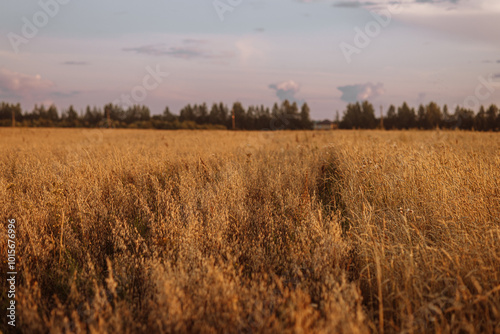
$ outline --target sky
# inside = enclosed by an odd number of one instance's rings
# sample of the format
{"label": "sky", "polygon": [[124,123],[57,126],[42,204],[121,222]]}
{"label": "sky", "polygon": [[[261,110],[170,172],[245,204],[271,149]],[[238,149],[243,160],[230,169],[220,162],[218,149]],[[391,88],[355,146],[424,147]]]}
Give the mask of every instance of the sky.
{"label": "sky", "polygon": [[188,103],[217,102],[270,106],[285,99],[310,105],[312,119],[332,119],[338,110],[341,115],[349,102],[368,100],[385,111],[390,104],[400,105],[405,101],[412,106],[433,101],[453,107],[460,105],[475,109],[481,104],[500,103],[500,0],[370,0],[366,1],[332,0],[133,0],[110,1],[42,0],[38,1],[10,0],[0,4],[0,101],[21,103],[23,110],[31,110],[35,104],[55,104],[61,111],[73,104],[78,111],[89,105],[101,106],[111,102],[122,105],[143,104],[150,107],[152,114],[161,114],[167,105],[174,114]]}

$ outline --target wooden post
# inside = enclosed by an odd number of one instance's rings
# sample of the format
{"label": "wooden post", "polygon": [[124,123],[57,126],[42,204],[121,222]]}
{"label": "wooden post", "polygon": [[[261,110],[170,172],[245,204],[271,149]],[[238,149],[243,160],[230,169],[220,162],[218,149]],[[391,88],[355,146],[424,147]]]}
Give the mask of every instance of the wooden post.
{"label": "wooden post", "polygon": [[108,107],[106,108],[107,116],[107,127],[110,128],[111,126],[110,110],[110,108]]}
{"label": "wooden post", "polygon": [[381,118],[380,125],[381,130],[385,129],[384,128],[383,119],[383,107],[381,104],[380,109],[380,114]]}
{"label": "wooden post", "polygon": [[232,109],[232,129],[235,130],[235,116],[234,109]]}
{"label": "wooden post", "polygon": [[16,122],[15,119],[15,108],[12,108],[12,127],[15,127]]}

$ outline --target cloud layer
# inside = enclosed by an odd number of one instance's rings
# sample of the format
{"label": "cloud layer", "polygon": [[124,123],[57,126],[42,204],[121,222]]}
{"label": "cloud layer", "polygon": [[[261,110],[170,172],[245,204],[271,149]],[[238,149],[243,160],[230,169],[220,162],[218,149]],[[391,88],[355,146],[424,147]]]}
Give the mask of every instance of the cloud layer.
{"label": "cloud layer", "polygon": [[222,59],[233,58],[236,54],[227,51],[223,52],[213,52],[204,47],[207,43],[207,41],[194,39],[184,39],[181,44],[182,45],[168,47],[164,44],[158,44],[129,48],[124,48],[121,50],[128,52],[135,52],[139,54],[144,54],[154,56],[169,56],[184,59],[195,59],[199,58],[204,59]]}
{"label": "cloud layer", "polygon": [[0,68],[0,95],[11,97],[33,97],[45,93],[54,86],[53,82],[44,79],[39,75],[33,76],[12,71],[4,68]]}
{"label": "cloud layer", "polygon": [[427,7],[431,9],[436,9],[441,8],[446,10],[455,9],[464,9],[462,10],[479,9],[499,11],[500,7],[497,0],[476,0],[472,1],[462,0],[371,0],[367,1],[353,0],[337,0],[333,3],[333,7],[342,8],[363,8],[367,9],[386,8],[393,6],[399,7],[401,5],[408,10],[408,8],[415,9],[421,7]]}
{"label": "cloud layer", "polygon": [[89,63],[84,61],[66,61],[60,64],[64,65],[77,66],[82,66],[89,65]]}

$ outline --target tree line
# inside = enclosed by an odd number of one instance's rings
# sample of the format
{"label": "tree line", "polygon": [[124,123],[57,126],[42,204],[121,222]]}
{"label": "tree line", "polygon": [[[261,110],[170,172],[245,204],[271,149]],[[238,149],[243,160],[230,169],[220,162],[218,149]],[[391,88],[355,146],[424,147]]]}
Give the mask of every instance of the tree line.
{"label": "tree line", "polygon": [[20,104],[0,103],[0,126],[10,126],[14,125],[28,127],[87,127],[91,128],[100,127],[125,128],[184,129],[239,129],[244,130],[313,129],[313,123],[310,118],[310,109],[306,102],[300,107],[294,102],[283,101],[279,106],[276,102],[271,109],[263,106],[250,106],[246,108],[239,102],[235,102],[230,109],[223,103],[215,103],[209,108],[206,103],[193,105],[189,104],[181,109],[178,115],[173,114],[167,106],[161,115],[152,115],[148,107],[141,105],[133,105],[126,108],[117,105],[107,104],[102,108],[87,106],[84,112],[79,113],[71,106],[60,113],[55,105],[48,107],[35,105],[32,111],[23,112]]}
{"label": "tree line", "polygon": [[[49,107],[35,105],[32,111],[23,112],[20,104],[0,103],[0,126],[11,126],[14,122],[17,126],[32,127],[90,127],[176,129],[209,129],[274,130],[284,129],[299,130],[313,129],[313,123],[310,117],[310,109],[306,102],[300,108],[297,103],[284,100],[279,106],[276,102],[271,109],[262,105],[245,107],[239,102],[235,102],[230,109],[225,103],[215,103],[209,108],[206,103],[187,105],[181,109],[178,115],[173,114],[167,106],[161,115],[151,115],[150,109],[143,105],[133,105],[126,108],[108,103],[103,108],[87,106],[84,111],[78,112],[71,106],[60,113],[54,104]],[[487,108],[481,106],[478,113],[466,108],[457,106],[452,114],[445,104],[442,108],[435,102],[420,106],[416,109],[411,107],[405,102],[399,107],[389,106],[384,117],[377,118],[374,105],[367,101],[349,104],[341,119],[334,121],[337,127],[343,129],[433,129],[437,128],[485,131],[500,131],[500,110],[494,103]]]}
{"label": "tree line", "polygon": [[500,130],[500,114],[499,109],[494,103],[487,108],[481,106],[478,113],[474,113],[474,111],[463,107],[457,106],[452,114],[446,104],[441,108],[437,103],[431,102],[426,105],[420,105],[417,109],[409,107],[406,102],[396,108],[393,104],[389,107],[383,118],[377,118],[375,115],[375,110],[373,105],[367,101],[349,104],[341,120],[337,122],[340,129],[369,129],[382,128],[390,130],[393,129],[433,129],[437,128],[485,131],[495,131]]}

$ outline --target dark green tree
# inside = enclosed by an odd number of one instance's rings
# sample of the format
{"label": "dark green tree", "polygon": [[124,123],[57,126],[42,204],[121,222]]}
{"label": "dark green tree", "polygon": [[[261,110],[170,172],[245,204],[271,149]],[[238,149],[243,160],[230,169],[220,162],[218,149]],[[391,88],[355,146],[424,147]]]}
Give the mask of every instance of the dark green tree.
{"label": "dark green tree", "polygon": [[434,102],[430,102],[428,106],[426,108],[426,128],[429,129],[434,129],[438,127],[442,122],[442,113],[439,106]]}
{"label": "dark green tree", "polygon": [[416,124],[416,115],[414,109],[410,108],[406,102],[404,102],[402,106],[398,108],[397,119],[397,128],[400,129],[408,129],[413,128]]}
{"label": "dark green tree", "polygon": [[36,104],[33,113],[34,114],[40,119],[43,120],[47,120],[49,119],[48,114],[46,110],[44,105],[42,104],[39,108]]}
{"label": "dark green tree", "polygon": [[361,106],[359,102],[357,102],[353,104],[348,104],[347,108],[343,116],[341,123],[341,128],[346,129],[361,128],[361,124],[363,123],[363,119]]}
{"label": "dark green tree", "polygon": [[500,112],[497,113],[496,124],[496,129],[499,130],[500,130]]}
{"label": "dark green tree", "polygon": [[0,125],[7,126],[13,125],[12,124],[12,117],[14,116],[16,122],[21,122],[23,119],[22,111],[21,106],[18,102],[18,104],[11,104],[2,102],[0,105]]}
{"label": "dark green tree", "polygon": [[288,129],[293,129],[291,130],[299,129],[301,128],[301,124],[299,110],[297,103],[294,100],[294,102],[290,104],[285,108],[284,109],[285,117],[288,121],[288,125],[285,127]]}
{"label": "dark green tree", "polygon": [[243,106],[240,102],[235,102],[233,105],[232,110],[234,111],[235,119],[236,129],[245,129],[246,118],[246,114],[245,110]]}
{"label": "dark green tree", "polygon": [[79,125],[78,118],[78,114],[74,108],[71,104],[67,111],[62,114],[62,118],[64,125],[62,126],[71,127],[76,127]]}
{"label": "dark green tree", "polygon": [[182,109],[181,108],[179,119],[180,122],[191,121],[195,122],[195,117],[193,109],[193,107],[189,104]]}
{"label": "dark green tree", "polygon": [[164,111],[162,115],[162,119],[167,122],[173,122],[177,120],[177,116],[173,115],[170,110],[168,106],[167,106]]}
{"label": "dark green tree", "polygon": [[495,104],[492,104],[488,109],[486,112],[486,120],[487,124],[486,129],[491,131],[495,131],[497,128],[497,123],[496,125],[497,118],[499,113],[498,108]]}
{"label": "dark green tree", "polygon": [[394,105],[390,105],[388,110],[386,118],[384,120],[384,126],[385,128],[390,130],[391,129],[397,128],[397,123],[398,119],[397,118],[396,109]]}
{"label": "dark green tree", "polygon": [[255,107],[251,105],[251,106],[248,107],[246,114],[246,123],[245,121],[244,129],[249,130],[253,130],[255,129],[256,113],[256,107]]}
{"label": "dark green tree", "polygon": [[472,130],[474,127],[474,111],[470,110],[457,106],[454,116],[456,120],[456,125],[459,129],[466,130]]}
{"label": "dark green tree", "polygon": [[478,131],[483,131],[487,130],[487,121],[486,112],[484,108],[485,107],[481,105],[480,109],[478,113],[475,117],[474,122],[474,129]]}
{"label": "dark green tree", "polygon": [[59,115],[56,106],[53,104],[48,108],[47,113],[47,117],[53,124],[58,122],[59,120]]}
{"label": "dark green tree", "polygon": [[209,119],[209,115],[208,108],[205,102],[200,105],[195,105],[193,109],[194,109],[194,114],[196,123],[199,124],[204,124],[208,123]]}
{"label": "dark green tree", "polygon": [[304,103],[301,108],[300,117],[300,128],[303,129],[307,129],[309,130],[313,128],[313,122],[311,121],[310,114],[310,109],[307,103]]}
{"label": "dark green tree", "polygon": [[426,110],[425,108],[421,103],[418,108],[417,117],[417,125],[419,129],[424,129],[428,128],[427,123],[426,114]]}
{"label": "dark green tree", "polygon": [[448,108],[449,107],[445,104],[443,107],[442,116],[442,122],[440,126],[442,128],[451,128],[454,121],[453,119],[453,115],[450,114]]}
{"label": "dark green tree", "polygon": [[259,130],[269,129],[271,121],[271,115],[269,109],[270,108],[266,108],[262,105],[261,105],[256,112],[256,129]]}
{"label": "dark green tree", "polygon": [[287,128],[288,122],[283,112],[283,105],[289,105],[288,101],[284,101],[286,102],[283,102],[281,109],[276,102],[275,104],[274,104],[271,111],[271,115],[270,128],[272,130],[281,130]]}
{"label": "dark green tree", "polygon": [[97,127],[103,118],[103,113],[96,107],[94,106],[91,110],[90,106],[87,106],[86,109],[83,119],[85,126],[90,127]]}
{"label": "dark green tree", "polygon": [[366,101],[365,100],[362,104],[362,120],[360,128],[365,129],[374,129],[377,127],[377,123],[375,115],[375,110],[373,106],[370,102]]}

